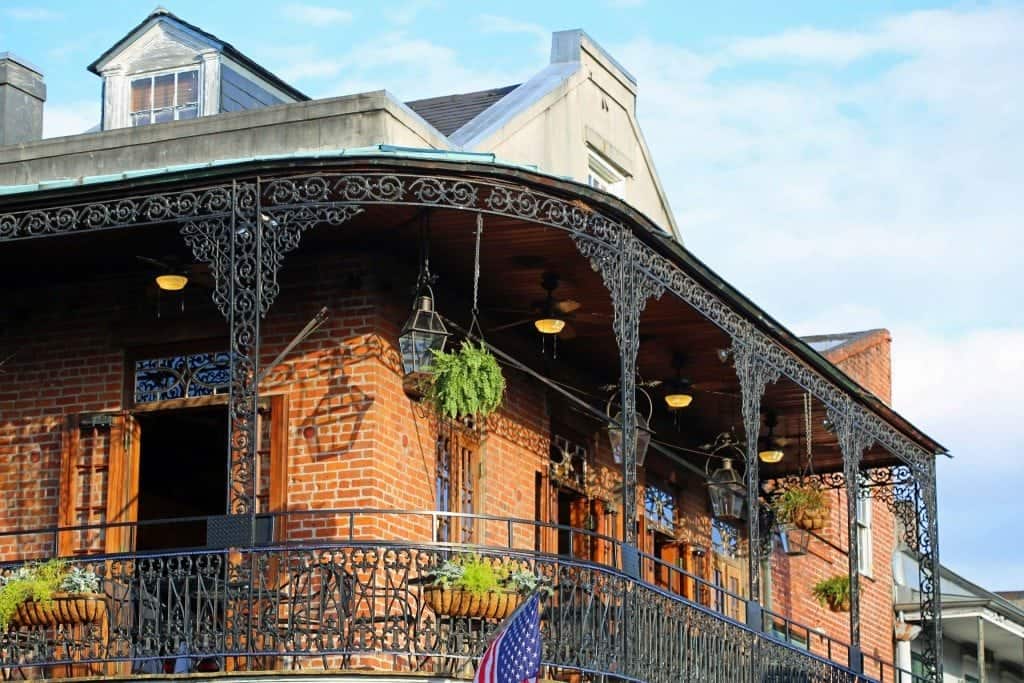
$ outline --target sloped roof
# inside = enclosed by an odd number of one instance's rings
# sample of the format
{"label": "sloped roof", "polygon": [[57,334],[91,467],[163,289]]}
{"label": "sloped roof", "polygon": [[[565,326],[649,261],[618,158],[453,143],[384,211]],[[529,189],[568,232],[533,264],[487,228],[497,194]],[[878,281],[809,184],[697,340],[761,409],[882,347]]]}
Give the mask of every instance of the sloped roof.
{"label": "sloped roof", "polygon": [[162,20],[170,20],[198,35],[218,45],[221,51],[280,90],[299,101],[309,101],[309,97],[242,53],[229,43],[191,23],[185,21],[163,7],[157,8],[88,66],[88,71],[101,76],[98,69],[99,65],[122,49],[125,45],[133,40],[152,24]]}
{"label": "sloped roof", "polygon": [[447,137],[518,87],[517,84],[467,93],[446,95],[407,102],[406,104],[425,120]]}
{"label": "sloped roof", "polygon": [[836,352],[841,348],[859,341],[864,340],[873,335],[883,332],[888,334],[886,330],[880,328],[861,331],[819,335],[803,336],[801,339],[819,353],[824,355]]}

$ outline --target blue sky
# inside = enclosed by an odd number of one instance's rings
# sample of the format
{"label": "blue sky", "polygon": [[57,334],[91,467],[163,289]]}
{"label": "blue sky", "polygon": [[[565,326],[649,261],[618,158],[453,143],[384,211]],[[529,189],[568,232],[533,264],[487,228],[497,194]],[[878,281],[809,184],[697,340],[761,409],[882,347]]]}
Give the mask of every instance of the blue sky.
{"label": "blue sky", "polygon": [[[638,0],[479,2],[408,0],[320,4],[168,0],[169,10],[221,37],[314,97],[386,88],[405,99],[518,83],[546,64],[551,30],[583,27],[639,79],[639,117],[688,247],[795,332],[806,334],[887,326],[894,335],[894,406],[950,448],[956,459],[939,463],[940,520],[943,563],[992,589],[1024,589],[1022,474],[1024,351],[1021,220],[1024,215],[1024,49],[1024,5],[1019,3],[819,2],[661,2]],[[28,2],[0,0],[0,51],[11,50],[43,68],[48,85],[46,135],[80,132],[98,121],[99,80],[84,67],[154,9],[151,2]]]}

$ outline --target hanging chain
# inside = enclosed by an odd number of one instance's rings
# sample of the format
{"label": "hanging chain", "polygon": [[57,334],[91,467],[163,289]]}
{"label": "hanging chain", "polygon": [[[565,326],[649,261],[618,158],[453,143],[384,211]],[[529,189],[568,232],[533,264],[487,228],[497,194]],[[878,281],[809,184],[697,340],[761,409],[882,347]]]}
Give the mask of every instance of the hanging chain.
{"label": "hanging chain", "polygon": [[480,273],[480,255],[483,226],[483,215],[477,212],[476,221],[475,246],[474,260],[473,293],[471,315],[471,321],[469,329],[470,334],[477,334],[483,341],[483,335],[478,318],[479,313],[478,300],[478,296]]}

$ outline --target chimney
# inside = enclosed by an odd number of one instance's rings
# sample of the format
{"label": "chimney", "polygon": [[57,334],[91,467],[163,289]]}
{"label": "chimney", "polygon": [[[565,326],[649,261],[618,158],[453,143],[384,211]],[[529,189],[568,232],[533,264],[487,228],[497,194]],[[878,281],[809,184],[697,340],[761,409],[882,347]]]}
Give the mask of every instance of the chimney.
{"label": "chimney", "polygon": [[8,52],[0,52],[0,147],[39,140],[42,136],[43,104],[46,98],[46,89],[41,71],[26,61]]}

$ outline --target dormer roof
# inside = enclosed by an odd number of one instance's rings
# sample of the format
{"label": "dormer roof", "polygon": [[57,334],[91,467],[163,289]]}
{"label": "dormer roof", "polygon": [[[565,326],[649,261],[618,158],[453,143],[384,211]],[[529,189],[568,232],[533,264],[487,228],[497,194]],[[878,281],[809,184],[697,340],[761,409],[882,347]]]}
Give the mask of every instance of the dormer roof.
{"label": "dormer roof", "polygon": [[157,7],[155,10],[87,67],[89,71],[98,75],[105,64],[140,37],[156,23],[167,22],[184,31],[242,65],[274,86],[298,101],[309,101],[310,97],[293,87],[222,39],[182,19],[163,7]]}

